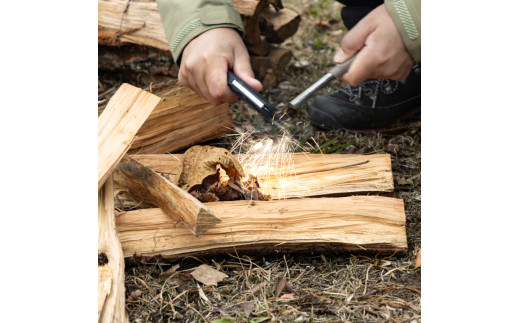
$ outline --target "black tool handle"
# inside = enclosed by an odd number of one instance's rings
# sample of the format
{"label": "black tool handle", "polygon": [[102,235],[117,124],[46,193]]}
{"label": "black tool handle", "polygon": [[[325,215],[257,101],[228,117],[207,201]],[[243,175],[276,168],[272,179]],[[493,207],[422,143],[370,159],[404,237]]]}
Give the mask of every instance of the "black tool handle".
{"label": "black tool handle", "polygon": [[227,75],[227,81],[228,85],[232,91],[236,94],[250,106],[260,113],[267,121],[271,121],[273,117],[275,111],[271,111],[267,108],[271,106],[269,102],[254,90],[236,75],[232,71],[228,70]]}

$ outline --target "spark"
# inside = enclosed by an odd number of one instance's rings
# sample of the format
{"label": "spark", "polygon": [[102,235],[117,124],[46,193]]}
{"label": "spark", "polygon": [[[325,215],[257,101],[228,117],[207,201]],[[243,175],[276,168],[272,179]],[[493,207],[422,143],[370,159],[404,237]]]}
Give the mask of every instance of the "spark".
{"label": "spark", "polygon": [[229,151],[236,155],[244,170],[246,176],[252,175],[256,177],[263,193],[268,194],[279,199],[285,199],[287,188],[298,185],[297,178],[294,166],[294,159],[292,154],[299,148],[303,149],[299,144],[287,131],[283,131],[281,135],[274,139],[267,137],[259,138],[255,138],[251,132],[247,132],[239,133],[237,138]]}

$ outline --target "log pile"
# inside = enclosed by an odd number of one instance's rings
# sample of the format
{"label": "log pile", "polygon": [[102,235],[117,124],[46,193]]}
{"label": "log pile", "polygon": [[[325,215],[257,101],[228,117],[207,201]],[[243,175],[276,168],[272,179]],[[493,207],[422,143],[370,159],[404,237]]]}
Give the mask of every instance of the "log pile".
{"label": "log pile", "polygon": [[[169,48],[155,1],[147,1],[129,2],[125,0],[98,0],[98,66],[100,70],[125,70],[135,72],[143,72],[149,74],[159,74],[177,77],[178,70],[174,63],[170,53]],[[279,44],[296,32],[301,19],[297,13],[283,6],[281,1],[257,0],[233,0],[234,6],[241,15],[245,30],[244,41],[251,56],[252,64],[256,77],[264,84],[264,88],[268,89],[277,84],[282,78],[283,72],[292,57],[292,52],[288,49],[278,47],[273,44]]]}
{"label": "log pile", "polygon": [[[156,96],[160,98],[160,101],[148,117],[137,133],[129,149],[129,153],[151,154],[172,152],[192,145],[219,137],[229,132],[233,127],[230,111],[227,103],[214,106],[195,92],[180,85],[174,80],[169,80],[155,85],[147,89]],[[106,104],[98,106],[98,116],[105,110]]]}
{"label": "log pile", "polygon": [[[279,161],[267,165],[272,171],[255,175],[255,166],[242,167],[239,161],[243,159],[222,148],[194,146],[181,155],[131,155],[126,154],[140,129],[161,99],[153,94],[124,83],[111,99],[98,120],[98,322],[126,322],[124,280],[124,258],[144,259],[155,258],[175,259],[193,255],[210,256],[225,253],[254,253],[259,254],[287,252],[377,253],[384,256],[407,252],[406,219],[403,200],[391,197],[393,190],[393,180],[390,157],[385,154],[363,155],[327,155],[289,154],[293,163],[289,173]],[[255,176],[256,188],[273,197],[267,200],[245,199],[202,203],[193,196],[194,190],[203,185],[207,178],[227,179],[230,183],[251,175]],[[120,193],[126,193],[137,203],[131,204],[119,198]],[[277,160],[274,155],[263,160]]]}

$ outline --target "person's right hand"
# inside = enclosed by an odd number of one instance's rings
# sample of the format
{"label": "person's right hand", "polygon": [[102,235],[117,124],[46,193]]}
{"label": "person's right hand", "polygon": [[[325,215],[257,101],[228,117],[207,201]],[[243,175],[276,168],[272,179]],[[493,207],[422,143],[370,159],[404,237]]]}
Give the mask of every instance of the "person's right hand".
{"label": "person's right hand", "polygon": [[202,96],[215,105],[225,102],[231,102],[239,99],[229,88],[227,84],[227,71],[230,69],[253,89],[259,92],[262,88],[262,84],[254,78],[254,74],[251,67],[249,54],[238,32],[230,28],[217,28],[206,31],[189,42],[184,49],[178,76],[180,83],[185,86],[190,88]]}

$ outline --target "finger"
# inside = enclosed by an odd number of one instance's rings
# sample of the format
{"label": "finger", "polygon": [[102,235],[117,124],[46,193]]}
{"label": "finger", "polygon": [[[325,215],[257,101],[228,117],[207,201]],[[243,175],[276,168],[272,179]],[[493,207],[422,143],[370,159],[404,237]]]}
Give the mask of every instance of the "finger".
{"label": "finger", "polygon": [[346,74],[341,77],[342,80],[352,86],[357,86],[367,79],[373,77],[373,72],[376,67],[376,62],[371,51],[368,47],[364,47],[359,53]]}
{"label": "finger", "polygon": [[354,26],[343,38],[340,45],[340,49],[336,53],[334,57],[335,63],[342,63],[352,56],[358,51],[362,49],[365,44],[366,39],[375,28],[368,20],[362,19],[359,23]]}
{"label": "finger", "polygon": [[219,57],[208,66],[212,66],[208,70],[205,75],[205,80],[210,94],[212,98],[221,102],[232,102],[237,100],[238,98],[229,88],[227,84],[227,80],[228,60],[223,57]]}
{"label": "finger", "polygon": [[253,89],[258,92],[262,90],[262,86],[261,82],[255,79],[253,70],[252,69],[249,55],[246,50],[245,46],[240,46],[235,49],[235,58],[233,68],[234,73]]}

